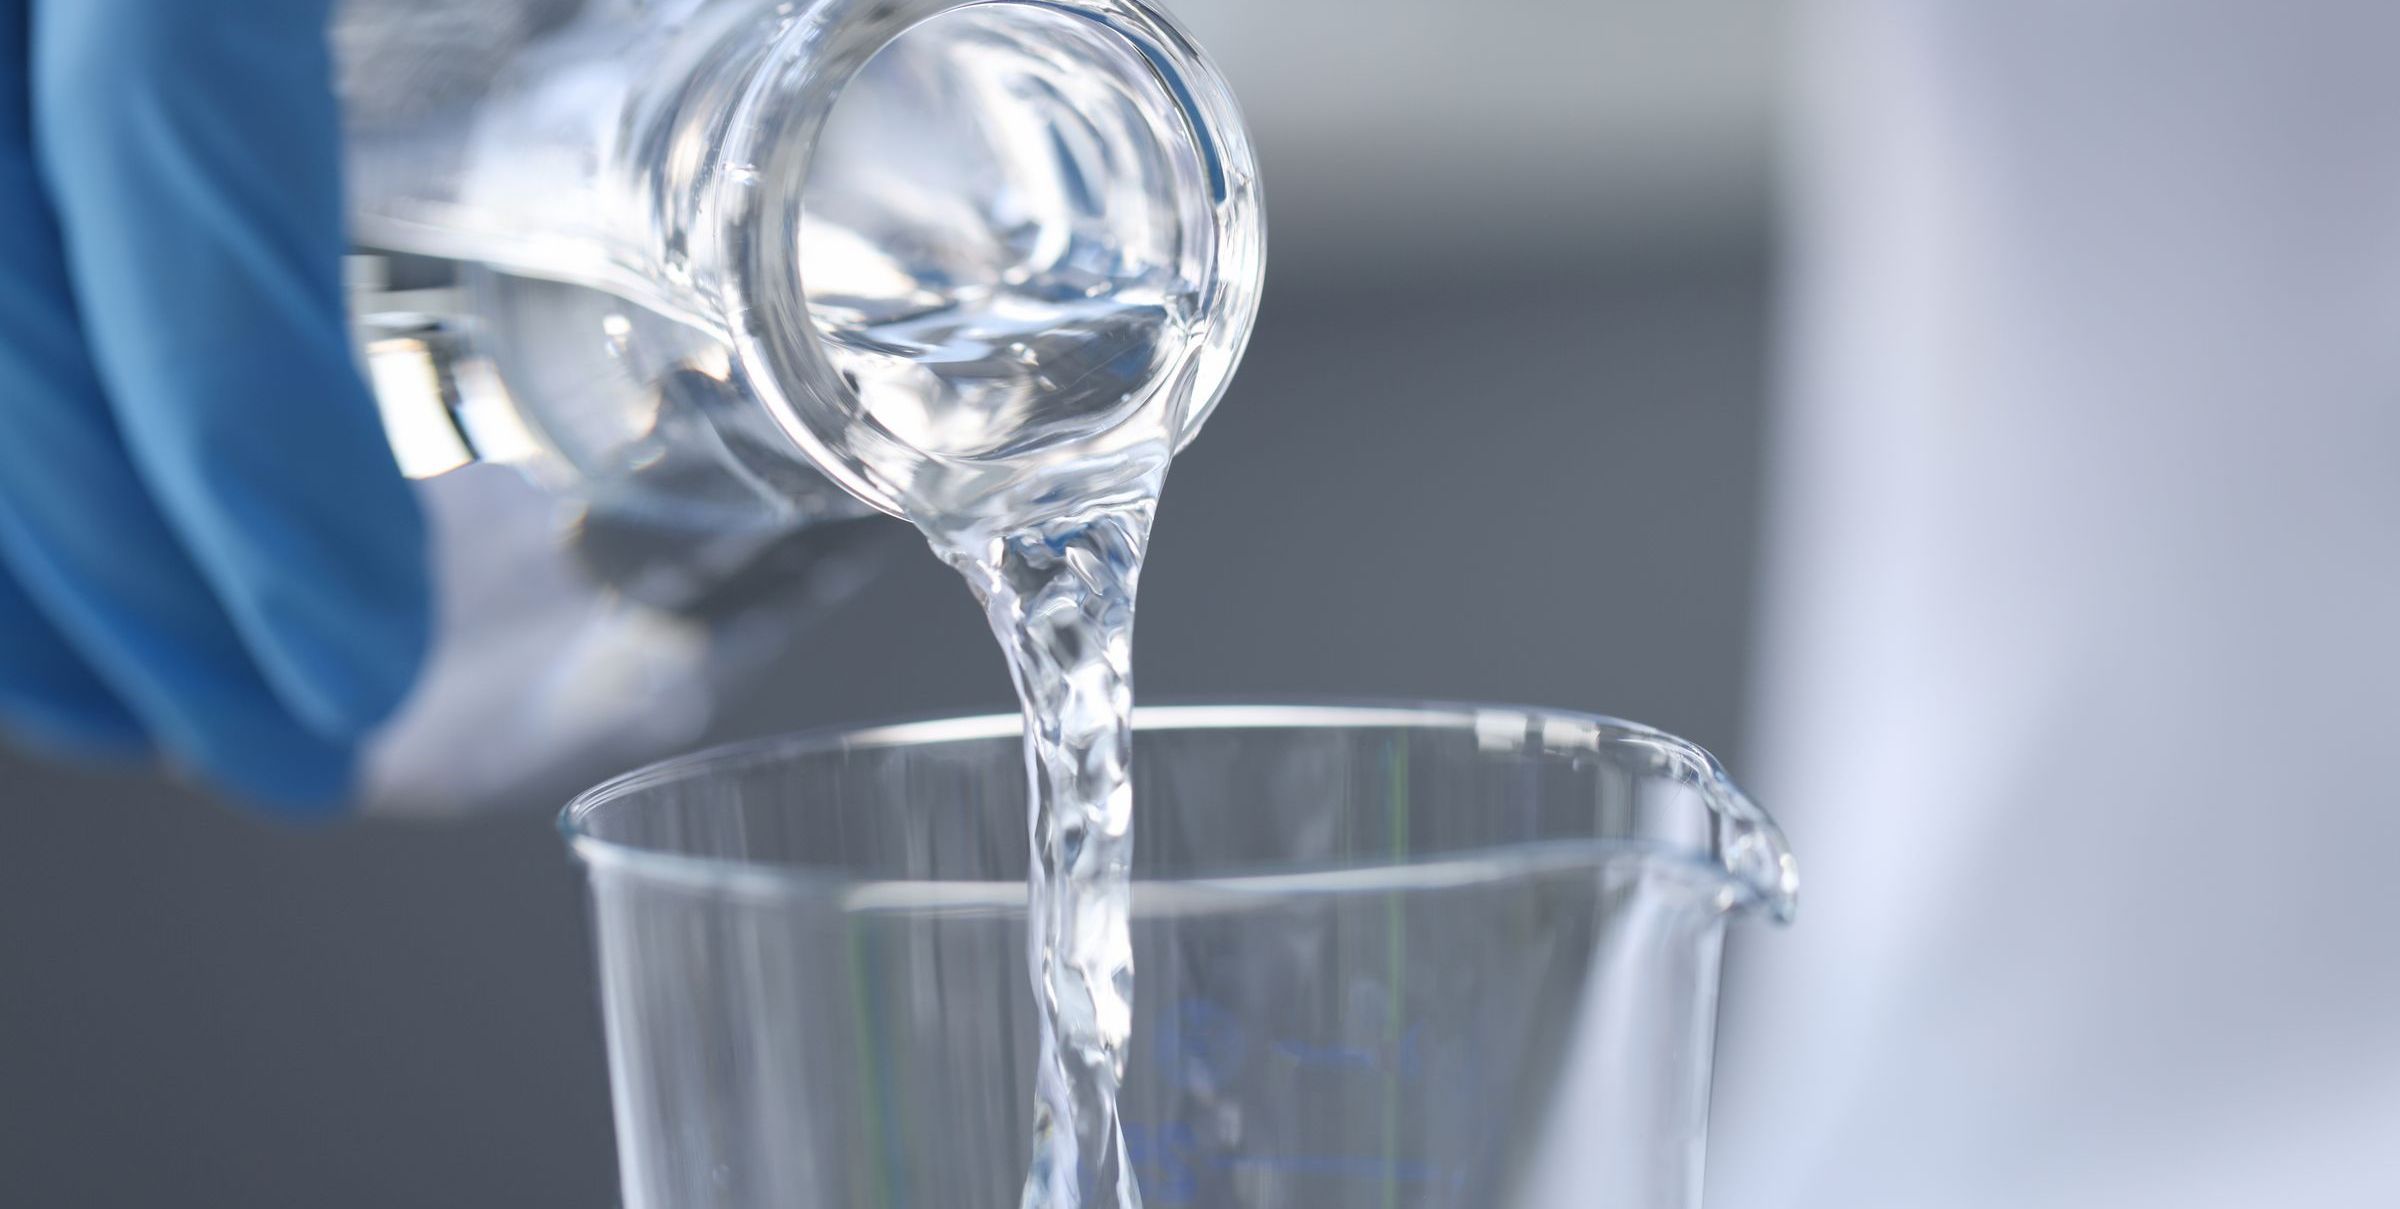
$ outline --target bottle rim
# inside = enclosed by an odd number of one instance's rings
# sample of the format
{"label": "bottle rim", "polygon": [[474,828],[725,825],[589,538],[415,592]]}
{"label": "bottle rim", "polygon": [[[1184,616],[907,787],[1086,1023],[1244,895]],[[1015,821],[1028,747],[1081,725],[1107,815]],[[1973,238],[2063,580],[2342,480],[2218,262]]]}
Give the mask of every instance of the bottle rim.
{"label": "bottle rim", "polygon": [[[1247,345],[1260,300],[1265,240],[1254,149],[1229,85],[1179,22],[1141,0],[821,0],[777,6],[773,44],[745,83],[715,155],[714,185],[705,193],[727,268],[719,299],[735,354],[774,421],[818,470],[874,508],[901,517],[909,476],[935,466],[968,474],[1001,466],[1001,460],[951,455],[911,447],[868,416],[825,352],[803,288],[798,243],[800,203],[816,138],[844,88],[877,53],[938,16],[969,9],[1021,6],[1093,21],[1136,53],[1172,102],[1207,189],[1207,256],[1193,341],[1147,384],[1127,413],[1149,406],[1159,392],[1178,391],[1175,448],[1189,444],[1222,396]],[[1105,431],[1075,441],[1071,457],[1106,457],[1115,452]]]}

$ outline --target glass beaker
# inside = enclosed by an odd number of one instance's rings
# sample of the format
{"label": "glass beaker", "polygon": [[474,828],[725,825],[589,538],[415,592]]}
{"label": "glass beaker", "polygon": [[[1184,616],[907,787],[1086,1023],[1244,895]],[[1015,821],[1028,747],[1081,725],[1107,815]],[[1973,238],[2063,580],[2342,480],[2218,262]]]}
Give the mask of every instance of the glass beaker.
{"label": "glass beaker", "polygon": [[[1136,751],[1136,1034],[1122,1102],[1128,1149],[1149,1206],[1259,1209],[1689,1207],[1699,1198],[1721,937],[1730,916],[1790,917],[1797,880],[1781,835],[1701,748],[1639,726],[1583,715],[1506,708],[1229,706],[1140,710]],[[1026,790],[1019,720],[1011,715],[777,739],[674,760],[602,785],[570,805],[561,824],[589,873],[627,1209],[1015,1206],[1030,1144],[1034,1035],[1025,953]]]}

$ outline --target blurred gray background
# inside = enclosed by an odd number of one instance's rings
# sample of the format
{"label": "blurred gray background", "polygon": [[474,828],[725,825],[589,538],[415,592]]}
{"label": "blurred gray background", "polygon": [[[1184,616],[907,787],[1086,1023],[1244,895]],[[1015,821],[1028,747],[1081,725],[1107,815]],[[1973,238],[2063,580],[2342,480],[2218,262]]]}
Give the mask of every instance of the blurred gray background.
{"label": "blurred gray background", "polygon": [[[1144,697],[1316,694],[1488,699],[1598,709],[1680,731],[1737,761],[1766,357],[1767,238],[1779,16],[1765,0],[1491,0],[1471,6],[1425,0],[1186,0],[1176,6],[1233,78],[1262,149],[1272,234],[1267,302],[1245,368],[1202,441],[1177,465],[1146,573],[1138,662]],[[616,1203],[606,1080],[578,884],[553,831],[551,801],[463,824],[274,829],[150,776],[71,769],[0,753],[0,1205],[512,1209]],[[718,737],[911,714],[1008,708],[1007,675],[964,589],[929,556],[910,551],[870,591],[814,625],[764,691],[731,712]]]}

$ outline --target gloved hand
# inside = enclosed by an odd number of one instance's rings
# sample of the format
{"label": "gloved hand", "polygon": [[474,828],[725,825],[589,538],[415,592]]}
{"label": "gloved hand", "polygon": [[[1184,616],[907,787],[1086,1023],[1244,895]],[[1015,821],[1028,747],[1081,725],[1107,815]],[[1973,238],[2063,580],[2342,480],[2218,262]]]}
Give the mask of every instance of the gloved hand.
{"label": "gloved hand", "polygon": [[325,38],[328,0],[0,0],[0,719],[21,733],[90,751],[153,752],[284,814],[317,814],[339,807],[361,735],[395,709],[422,662],[430,628],[424,521],[388,450],[372,401],[353,364],[344,319],[338,120]]}

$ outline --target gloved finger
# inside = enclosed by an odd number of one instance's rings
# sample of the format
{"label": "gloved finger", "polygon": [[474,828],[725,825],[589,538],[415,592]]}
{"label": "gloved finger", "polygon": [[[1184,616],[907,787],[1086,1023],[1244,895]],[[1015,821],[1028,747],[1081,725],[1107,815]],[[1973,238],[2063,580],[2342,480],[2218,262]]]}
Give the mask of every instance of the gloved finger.
{"label": "gloved finger", "polygon": [[148,750],[148,736],[140,721],[96,675],[9,576],[0,573],[0,718],[11,730],[44,744],[72,752],[106,756],[134,756]]}
{"label": "gloved finger", "polygon": [[240,636],[148,495],[118,439],[81,348],[56,251],[41,235],[47,225],[21,153],[0,151],[0,396],[7,400],[0,437],[0,555],[41,611],[142,718],[168,752],[246,795],[293,810],[315,810],[340,800],[349,785],[349,743],[317,733],[294,718],[260,674]]}
{"label": "gloved finger", "polygon": [[340,134],[326,38],[327,0],[32,0],[34,143],[61,228],[94,362],[131,458],[272,685],[299,714],[324,735],[351,737],[384,718],[408,691],[424,657],[431,617],[423,518],[389,451],[374,404],[354,365],[344,315]]}
{"label": "gloved finger", "polygon": [[[292,717],[264,679],[195,564],[157,509],[119,439],[85,350],[49,206],[38,187],[27,137],[23,48],[27,26],[24,0],[0,0],[0,563],[13,570],[13,583],[170,754],[249,796],[295,813],[318,813],[344,795],[350,772],[349,744],[319,735]],[[3,641],[43,643],[47,631],[10,631]]]}

